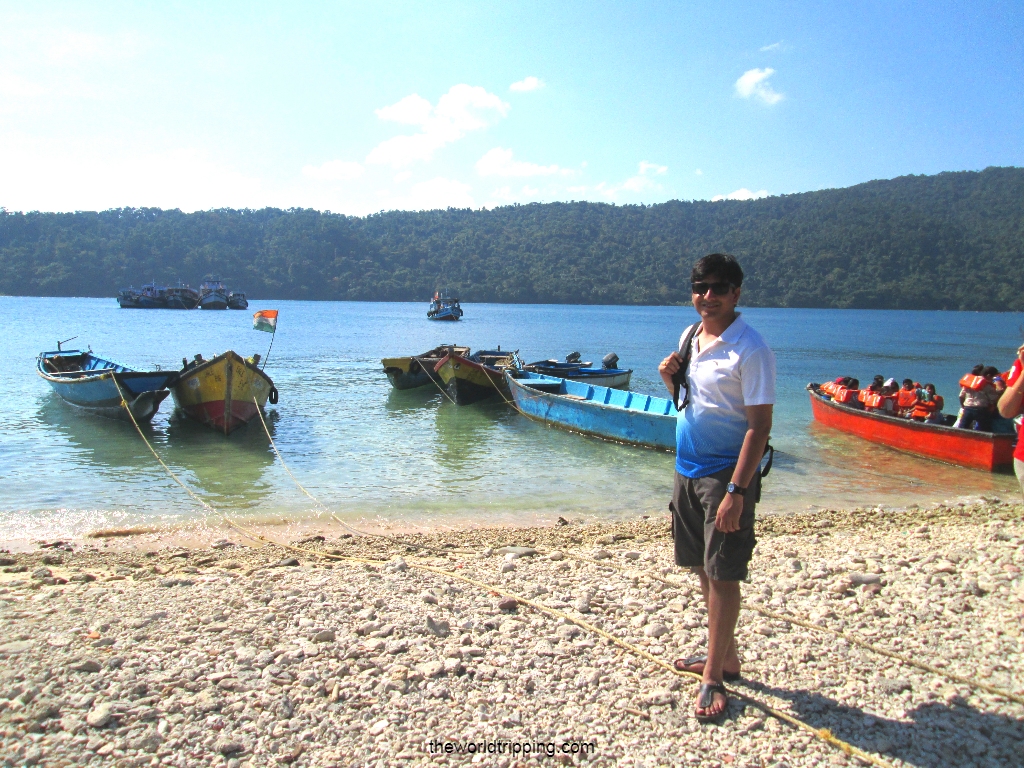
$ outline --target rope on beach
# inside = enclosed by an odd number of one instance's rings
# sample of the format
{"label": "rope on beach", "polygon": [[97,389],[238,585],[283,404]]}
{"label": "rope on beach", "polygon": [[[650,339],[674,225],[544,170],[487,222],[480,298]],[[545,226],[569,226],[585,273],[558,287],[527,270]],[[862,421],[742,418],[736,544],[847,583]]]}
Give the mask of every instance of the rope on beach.
{"label": "rope on beach", "polygon": [[[648,651],[616,636],[582,619],[497,586],[440,568],[416,562],[406,563],[409,567],[462,582],[494,594],[514,599],[517,603],[529,606],[541,612],[570,622],[634,654],[679,677],[686,677],[701,682],[702,675],[675,669],[673,665],[659,658]],[[837,737],[827,728],[818,729],[791,715],[732,688],[727,688],[728,694],[734,698],[759,709],[766,714],[807,732],[822,741],[840,749],[845,753],[881,768],[894,768],[892,764]],[[299,553],[336,561],[381,565],[383,561],[342,555],[334,555],[288,544],[283,544],[248,530],[229,519],[228,523],[248,538],[268,544],[274,545]]]}
{"label": "rope on beach", "polygon": [[[755,612],[767,618],[792,624],[837,637],[863,648],[922,670],[1024,705],[1024,696],[951,672],[936,667],[873,644],[848,633],[825,626],[818,625],[796,617],[778,613],[753,605],[744,605],[743,609]],[[566,556],[601,567],[610,568],[635,575],[650,578],[680,590],[691,590],[688,585],[647,572],[637,572],[633,569],[613,563],[595,560],[566,552]]]}

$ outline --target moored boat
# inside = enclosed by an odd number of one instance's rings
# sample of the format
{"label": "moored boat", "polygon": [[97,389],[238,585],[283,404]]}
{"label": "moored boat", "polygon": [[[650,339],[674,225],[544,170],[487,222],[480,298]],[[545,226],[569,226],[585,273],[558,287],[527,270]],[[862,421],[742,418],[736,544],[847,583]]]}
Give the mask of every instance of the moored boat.
{"label": "moored boat", "polygon": [[568,430],[628,444],[671,451],[676,449],[676,430],[677,412],[669,399],[563,379],[525,371],[510,370],[504,375],[517,410],[526,415]]}
{"label": "moored boat", "polygon": [[59,398],[74,406],[103,417],[128,419],[125,404],[139,424],[150,421],[169,392],[167,388],[178,374],[172,370],[139,371],[93,354],[90,350],[62,350],[58,343],[58,350],[40,353],[37,359],[37,369],[40,376],[47,381]]}
{"label": "moored boat", "polygon": [[258,368],[259,354],[246,359],[231,350],[207,361],[198,355],[179,372],[172,388],[175,404],[184,415],[227,435],[256,417],[268,400],[275,405],[277,401],[277,391],[271,379]]}
{"label": "moored boat", "polygon": [[248,308],[248,303],[245,293],[241,291],[232,291],[228,294],[227,301],[228,309],[243,310]]}
{"label": "moored boat", "polygon": [[442,357],[450,352],[467,357],[470,353],[470,348],[451,345],[441,345],[416,356],[385,358],[381,361],[386,375],[394,388],[401,390],[417,388],[435,382],[441,382],[437,374],[433,370]]}
{"label": "moored boat", "polygon": [[198,304],[200,296],[199,292],[186,285],[180,284],[176,286],[170,286],[165,289],[166,305],[168,309],[183,309],[190,310],[195,308]]}
{"label": "moored boat", "polygon": [[856,436],[906,452],[956,465],[991,471],[1012,465],[1015,436],[1011,434],[999,434],[956,428],[942,424],[927,423],[875,411],[871,412],[838,402],[822,391],[818,384],[807,384],[814,418],[822,424]]}
{"label": "moored boat", "polygon": [[200,284],[200,289],[199,308],[204,310],[211,309],[222,310],[228,308],[228,292],[223,282],[217,276],[213,276]]}
{"label": "moored boat", "polygon": [[117,299],[118,303],[121,308],[140,308],[138,297],[138,292],[133,289],[135,288],[119,289]]}
{"label": "moored boat", "polygon": [[459,299],[447,296],[445,292],[435,292],[433,299],[428,307],[427,317],[432,320],[458,321],[462,317],[464,313],[459,303]]}
{"label": "moored boat", "polygon": [[166,308],[166,292],[164,288],[156,285],[154,281],[150,283],[143,285],[137,295],[138,307],[143,309],[150,308]]}
{"label": "moored boat", "polygon": [[454,351],[445,354],[434,367],[434,371],[440,379],[449,397],[458,405],[468,404],[492,397],[500,394],[505,400],[509,399],[508,388],[503,374],[504,370],[513,365],[513,353],[501,352],[500,347],[497,351],[481,350],[467,356],[459,354]]}
{"label": "moored boat", "polygon": [[571,353],[563,363],[553,359],[524,364],[522,370],[559,378],[563,378],[616,389],[628,389],[633,369],[621,369],[617,367],[619,357],[611,352],[603,359],[601,367],[594,367],[591,362],[580,362],[578,353]]}

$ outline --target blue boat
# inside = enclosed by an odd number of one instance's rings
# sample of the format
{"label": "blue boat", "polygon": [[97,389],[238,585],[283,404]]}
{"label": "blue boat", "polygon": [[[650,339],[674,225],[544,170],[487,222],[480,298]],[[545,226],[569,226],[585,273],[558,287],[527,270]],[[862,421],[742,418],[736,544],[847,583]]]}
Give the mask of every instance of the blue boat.
{"label": "blue boat", "polygon": [[506,380],[516,407],[525,415],[575,432],[629,444],[671,451],[676,449],[676,410],[669,399],[517,370],[506,371]]}
{"label": "blue boat", "polygon": [[551,359],[524,364],[522,368],[526,371],[559,378],[563,378],[616,389],[628,389],[633,369],[621,369],[617,367],[619,357],[614,353],[610,353],[603,359],[601,367],[594,367],[592,363],[580,361],[580,353],[575,352],[566,357],[566,363]]}
{"label": "blue boat", "polygon": [[429,319],[434,320],[457,321],[462,317],[464,313],[459,303],[458,298],[451,298],[444,292],[435,292],[433,299],[430,304],[427,314]]}
{"label": "blue boat", "polygon": [[129,419],[122,405],[122,393],[136,421],[140,423],[148,422],[158,410],[161,403],[170,393],[168,387],[178,375],[175,370],[138,371],[92,354],[91,350],[63,350],[58,343],[58,350],[41,353],[37,359],[38,374],[48,382],[59,397],[69,404],[95,414],[111,418]]}
{"label": "blue boat", "polygon": [[201,284],[199,290],[200,296],[198,304],[200,309],[209,310],[222,310],[228,308],[228,291],[225,285],[218,276],[212,276]]}

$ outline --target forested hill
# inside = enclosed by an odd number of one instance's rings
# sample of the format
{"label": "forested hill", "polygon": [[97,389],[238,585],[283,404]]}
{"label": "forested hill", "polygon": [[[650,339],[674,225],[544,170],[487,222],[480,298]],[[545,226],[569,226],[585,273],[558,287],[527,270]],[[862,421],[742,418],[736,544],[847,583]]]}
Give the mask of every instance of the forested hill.
{"label": "forested hill", "polygon": [[755,201],[671,202],[648,206],[620,206],[581,202],[522,205],[481,211],[451,209],[425,212],[388,212],[360,218],[300,209],[218,210],[185,214],[177,210],[131,209],[66,214],[0,212],[0,293],[12,295],[114,296],[118,288],[151,280],[197,284],[210,272],[257,298],[426,301],[436,288],[446,286],[467,302],[658,304],[687,302],[691,262],[710,251],[736,254],[745,270],[744,303],[756,306],[1024,310],[1024,168],[990,168],[980,172],[955,172],[875,181],[848,188],[772,197]]}

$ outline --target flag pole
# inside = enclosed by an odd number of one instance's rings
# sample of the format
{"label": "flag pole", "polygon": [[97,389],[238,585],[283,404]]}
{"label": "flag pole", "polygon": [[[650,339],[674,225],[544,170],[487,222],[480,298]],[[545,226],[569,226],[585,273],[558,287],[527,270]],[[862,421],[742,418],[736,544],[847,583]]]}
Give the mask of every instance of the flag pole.
{"label": "flag pole", "polygon": [[264,358],[263,365],[260,370],[265,370],[268,358],[273,345],[274,340],[276,337],[276,323],[272,334],[272,338],[266,355]]}

